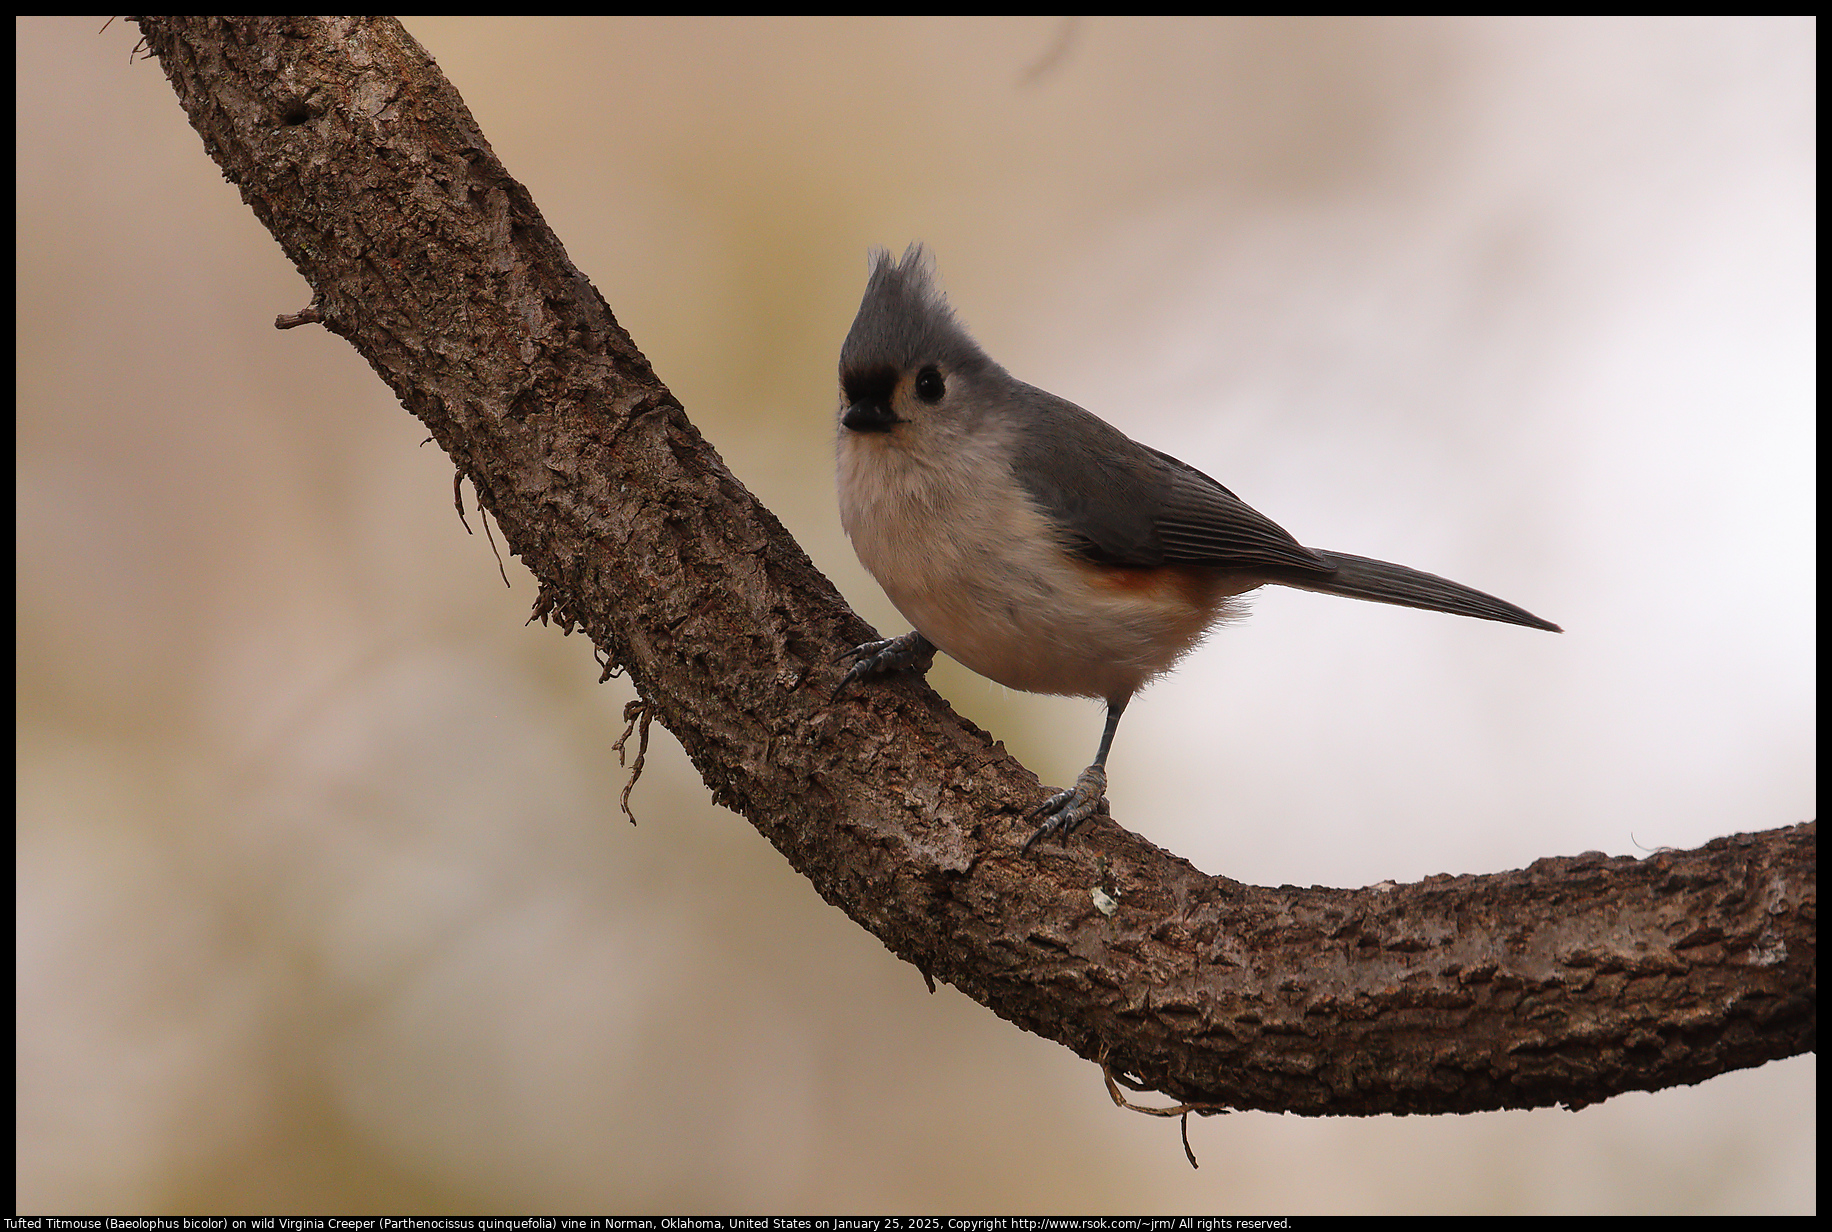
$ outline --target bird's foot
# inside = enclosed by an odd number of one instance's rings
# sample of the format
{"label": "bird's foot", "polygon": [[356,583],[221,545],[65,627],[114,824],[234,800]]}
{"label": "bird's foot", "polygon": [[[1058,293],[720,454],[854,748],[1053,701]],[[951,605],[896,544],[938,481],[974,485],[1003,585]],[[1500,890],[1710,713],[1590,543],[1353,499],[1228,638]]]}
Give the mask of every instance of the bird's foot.
{"label": "bird's foot", "polygon": [[1026,815],[1026,821],[1043,820],[1021,849],[1026,854],[1038,841],[1051,834],[1060,834],[1065,842],[1072,833],[1093,816],[1109,814],[1106,796],[1107,777],[1103,766],[1096,764],[1081,772],[1074,789],[1057,793]]}
{"label": "bird's foot", "polygon": [[851,683],[872,676],[907,670],[926,672],[932,663],[937,648],[919,633],[913,631],[899,637],[866,643],[843,652],[838,658],[854,660],[852,665],[833,692],[835,697]]}

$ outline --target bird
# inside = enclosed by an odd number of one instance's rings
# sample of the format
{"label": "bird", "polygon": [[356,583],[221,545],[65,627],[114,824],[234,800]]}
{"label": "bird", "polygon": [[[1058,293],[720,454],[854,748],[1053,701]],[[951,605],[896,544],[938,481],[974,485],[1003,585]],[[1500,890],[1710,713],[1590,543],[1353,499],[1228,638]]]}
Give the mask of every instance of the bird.
{"label": "bird", "polygon": [[1091,817],[1109,814],[1106,763],[1121,716],[1140,689],[1169,671],[1217,625],[1244,613],[1245,594],[1261,586],[1277,585],[1560,632],[1559,626],[1494,596],[1416,569],[1356,555],[1310,548],[1196,467],[1139,442],[1070,401],[1016,379],[989,357],[960,323],[937,284],[930,254],[916,242],[899,259],[875,249],[862,302],[841,348],[836,474],[840,520],[861,562],[913,628],[908,634],[858,645],[840,657],[850,663],[833,695],[865,679],[899,671],[926,671],[937,649],[992,681],[1022,691],[1093,698],[1106,704],[1105,724],[1094,760],[1070,788],[1050,795],[1024,816],[1034,826],[1022,853],[1054,834],[1064,844]]}

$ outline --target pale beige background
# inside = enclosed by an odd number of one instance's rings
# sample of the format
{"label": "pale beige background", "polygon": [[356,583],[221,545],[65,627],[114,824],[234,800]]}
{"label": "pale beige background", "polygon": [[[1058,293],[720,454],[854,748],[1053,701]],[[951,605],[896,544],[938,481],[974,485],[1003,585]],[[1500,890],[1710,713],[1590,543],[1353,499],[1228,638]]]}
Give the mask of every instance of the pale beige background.
{"label": "pale beige background", "polygon": [[[1281,591],[1133,706],[1113,760],[1116,814],[1203,867],[1260,882],[1352,884],[1518,866],[1545,854],[1642,851],[1813,815],[1813,24],[1806,20],[409,20],[569,248],[725,458],[871,621],[903,629],[838,532],[830,478],[835,357],[875,245],[928,239],[962,316],[1005,365],[1211,472],[1310,543],[1405,561],[1491,590],[1566,624],[1565,637]],[[22,1212],[1800,1212],[1815,1208],[1812,1058],[1581,1111],[1347,1121],[1241,1114],[1192,1124],[1200,1172],[1184,1163],[1174,1124],[1115,1111],[1091,1066],[921,978],[818,898],[742,820],[717,808],[659,727],[632,828],[615,814],[621,681],[601,688],[584,640],[524,625],[533,587],[457,524],[447,463],[346,344],[318,330],[270,328],[310,292],[201,150],[155,64],[128,62],[135,29],[96,18],[18,22],[18,1207]],[[1096,706],[1017,696],[947,669],[935,683],[1052,783],[1073,776],[1096,742]]]}

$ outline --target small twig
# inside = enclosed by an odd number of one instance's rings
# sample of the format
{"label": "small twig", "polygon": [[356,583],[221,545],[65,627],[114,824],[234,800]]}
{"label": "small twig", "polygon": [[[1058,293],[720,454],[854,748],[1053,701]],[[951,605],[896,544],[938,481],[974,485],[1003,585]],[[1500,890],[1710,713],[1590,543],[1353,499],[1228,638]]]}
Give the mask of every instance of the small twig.
{"label": "small twig", "polygon": [[[486,538],[491,547],[506,587],[511,587],[501,555],[491,532],[489,517],[479,498],[480,520],[485,528]],[[454,503],[461,521],[468,534],[474,534],[469,525],[462,499],[462,483],[465,476],[463,471],[456,471],[454,475]]]}
{"label": "small twig", "polygon": [[[129,61],[131,65],[141,51],[147,47],[146,40],[144,34],[130,50]],[[98,35],[106,32],[116,18],[112,15],[98,31]],[[152,58],[150,50],[145,58]]]}
{"label": "small twig", "polygon": [[275,328],[282,330],[294,328],[303,325],[323,322],[324,318],[321,313],[318,300],[314,299],[313,303],[296,313],[278,315],[275,320]]}
{"label": "small twig", "polygon": [[[1104,1049],[1099,1062],[1108,1093],[1115,1104],[1124,1109],[1151,1116],[1164,1117],[1180,1116],[1182,1144],[1187,1158],[1193,1169],[1200,1168],[1188,1138],[1188,1115],[1193,1112],[1202,1115],[1215,1115],[1231,1111],[1225,1104],[1181,1103],[1169,1107],[1157,1108],[1135,1104],[1126,1099],[1119,1089],[1119,1084],[1107,1061],[1107,1055]],[[1126,1085],[1136,1090],[1145,1089],[1137,1084],[1127,1081]]]}
{"label": "small twig", "polygon": [[494,541],[493,533],[490,528],[490,519],[488,511],[483,508],[480,499],[479,504],[480,520],[485,529],[486,539],[489,543],[499,567],[499,571],[506,588],[513,588],[507,576],[506,569],[499,548]]}
{"label": "small twig", "polygon": [[1058,26],[1054,40],[1041,57],[1023,73],[1019,83],[1026,87],[1033,86],[1053,72],[1066,57],[1072,48],[1078,31],[1079,22],[1076,16],[1071,15],[1063,18]]}
{"label": "small twig", "polygon": [[[630,777],[621,794],[620,807],[633,826],[637,823],[629,804],[630,796],[643,770],[653,712],[648,703],[639,697],[625,705],[623,714],[627,724],[626,729],[613,746],[613,750],[618,754],[620,765],[625,765],[625,745],[633,731],[638,731],[639,745],[634,762],[630,767]],[[636,726],[640,717],[640,729]]]}
{"label": "small twig", "polygon": [[461,522],[468,534],[474,534],[469,525],[462,498],[462,491],[463,471],[454,471],[454,503]]}

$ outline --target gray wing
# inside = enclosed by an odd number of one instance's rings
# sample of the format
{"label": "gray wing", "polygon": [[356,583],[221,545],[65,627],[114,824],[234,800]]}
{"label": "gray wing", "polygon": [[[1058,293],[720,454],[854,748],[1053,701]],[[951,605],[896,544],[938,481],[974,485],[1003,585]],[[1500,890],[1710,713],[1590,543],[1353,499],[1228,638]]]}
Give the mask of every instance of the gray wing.
{"label": "gray wing", "polygon": [[1024,389],[1030,425],[1041,425],[1042,431],[1027,430],[1015,453],[1017,479],[1068,537],[1072,549],[1090,560],[1118,566],[1149,567],[1183,563],[1257,572],[1272,569],[1326,577],[1333,567],[1216,481],[1180,460],[1137,443],[1088,411],[1028,385]]}
{"label": "gray wing", "polygon": [[1453,581],[1404,566],[1363,557],[1309,549],[1212,478],[1174,457],[1138,444],[1088,411],[1026,385],[1026,403],[1034,414],[1026,426],[1043,425],[1043,431],[1027,431],[1016,452],[1015,470],[1021,483],[1066,536],[1072,551],[1103,564],[1134,567],[1188,564],[1241,571],[1264,582],[1361,599],[1559,631],[1558,626],[1508,602]]}

